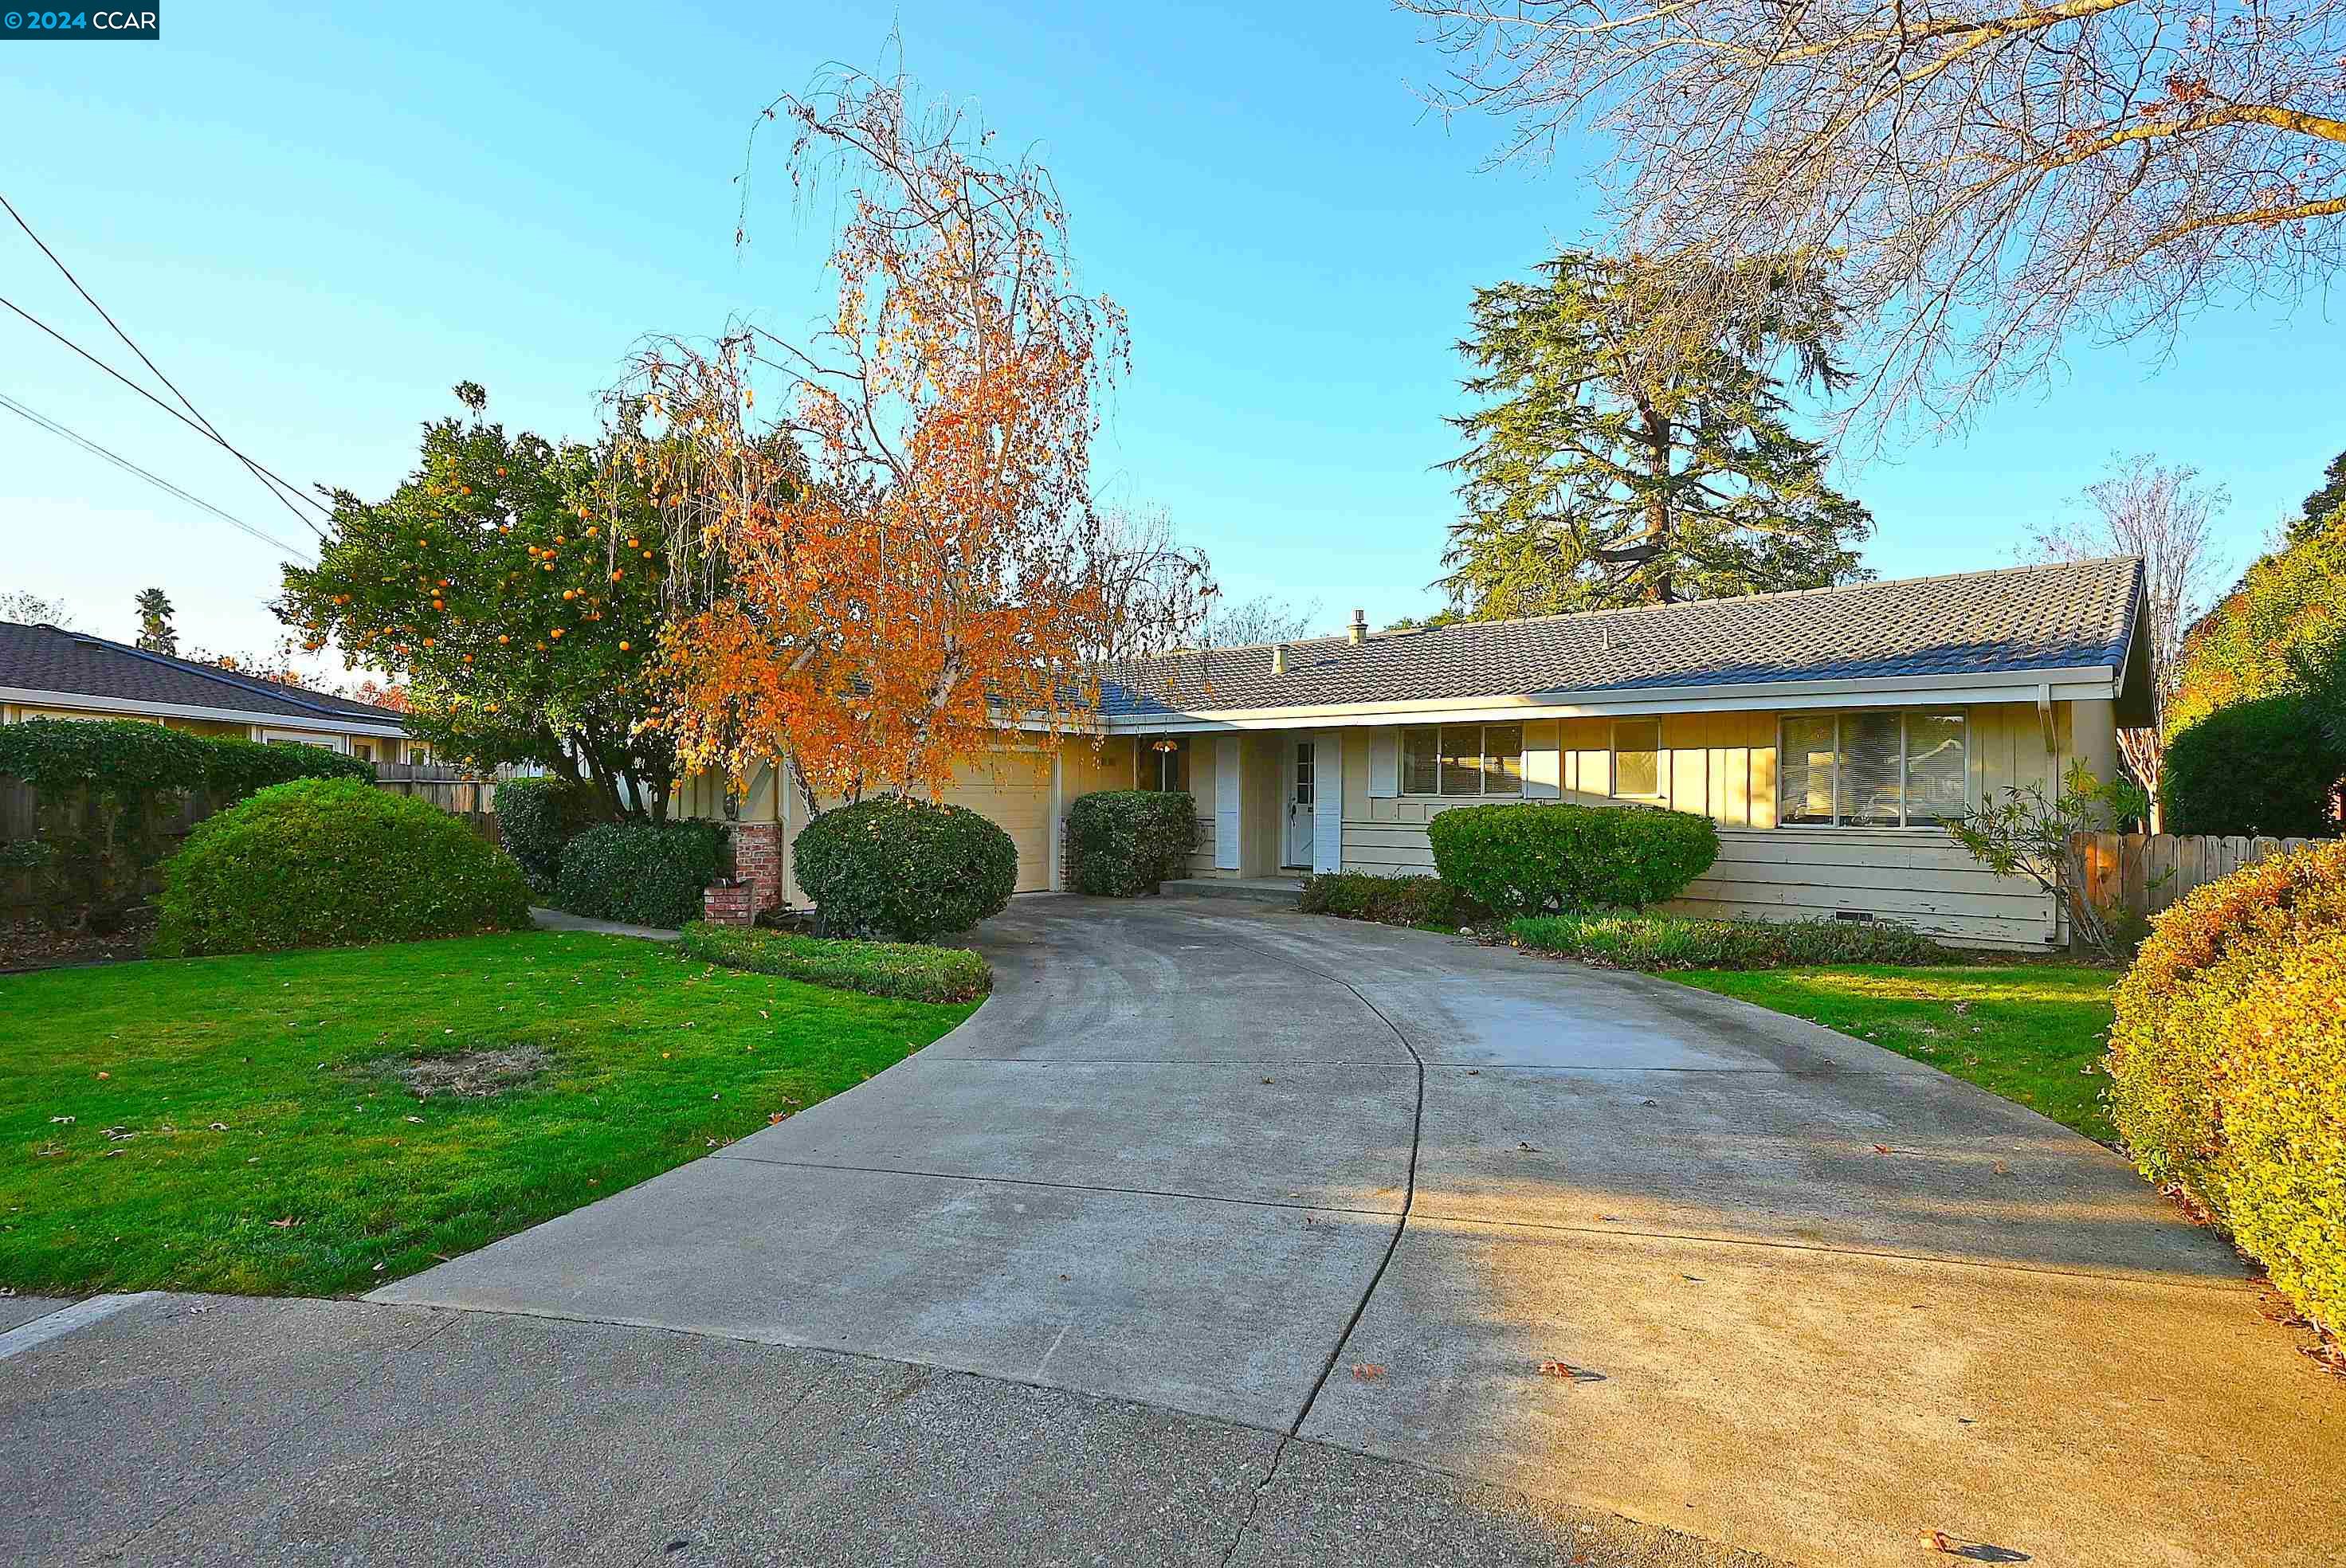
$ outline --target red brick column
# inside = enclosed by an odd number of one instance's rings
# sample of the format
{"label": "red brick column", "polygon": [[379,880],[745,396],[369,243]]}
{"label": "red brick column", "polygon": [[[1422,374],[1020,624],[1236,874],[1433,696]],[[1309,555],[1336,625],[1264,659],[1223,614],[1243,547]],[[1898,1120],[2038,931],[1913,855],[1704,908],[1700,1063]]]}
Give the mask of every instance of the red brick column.
{"label": "red brick column", "polygon": [[754,921],[753,890],[750,885],[737,883],[729,885],[713,884],[704,889],[703,917],[709,924],[750,927]]}
{"label": "red brick column", "polygon": [[781,905],[782,867],[781,829],[778,823],[739,823],[732,828],[732,844],[736,878],[749,884],[755,895],[751,905],[753,915]]}

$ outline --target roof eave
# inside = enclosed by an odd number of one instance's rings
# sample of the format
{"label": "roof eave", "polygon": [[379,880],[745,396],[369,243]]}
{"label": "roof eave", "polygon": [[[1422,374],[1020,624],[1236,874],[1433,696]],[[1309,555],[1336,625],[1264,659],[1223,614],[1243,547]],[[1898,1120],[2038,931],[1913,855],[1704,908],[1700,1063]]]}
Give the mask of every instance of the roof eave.
{"label": "roof eave", "polygon": [[258,724],[278,729],[302,729],[404,738],[404,727],[388,718],[379,720],[321,713],[291,714],[257,709],[217,708],[155,702],[51,689],[0,687],[0,701],[30,706],[72,708],[140,718],[177,718],[199,720]]}
{"label": "roof eave", "polygon": [[1402,722],[1413,719],[1463,721],[1706,711],[1901,706],[1917,699],[1953,704],[2034,703],[2049,686],[2054,701],[2111,699],[2118,695],[2119,671],[2111,666],[2090,666],[1916,676],[1700,684],[1638,688],[1577,688],[1410,702],[1302,705],[1242,709],[1198,708],[1154,714],[1108,716],[1106,725],[1111,733],[1260,728],[1267,729]]}

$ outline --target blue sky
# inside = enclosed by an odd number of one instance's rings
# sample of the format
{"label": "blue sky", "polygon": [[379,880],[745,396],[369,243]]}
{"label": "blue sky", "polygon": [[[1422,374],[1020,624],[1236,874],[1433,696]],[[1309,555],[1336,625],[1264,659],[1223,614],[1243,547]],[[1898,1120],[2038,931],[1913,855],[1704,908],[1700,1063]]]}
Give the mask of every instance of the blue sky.
{"label": "blue sky", "polygon": [[[826,308],[821,214],[796,214],[778,156],[762,161],[746,252],[732,246],[744,137],[757,107],[831,60],[878,65],[895,28],[909,68],[933,90],[973,103],[1012,144],[1033,143],[1061,181],[1084,282],[1130,311],[1134,370],[1112,401],[1096,481],[1107,498],[1164,504],[1238,598],[1265,590],[1319,606],[1330,626],[1359,604],[1378,622],[1425,610],[1452,502],[1445,475],[1468,292],[1591,234],[1592,204],[1575,170],[1477,172],[1494,127],[1425,115],[1413,88],[1437,66],[1409,18],[1373,5],[1058,7],[975,5],[496,8],[291,7],[180,0],[157,44],[19,44],[0,49],[0,188],[161,365],[235,441],[284,475],[382,494],[412,463],[418,423],[452,411],[451,384],[478,379],[505,423],[553,434],[590,433],[594,397],[641,332],[710,333],[736,311],[787,331]],[[2033,524],[2068,511],[2113,452],[2152,451],[2230,485],[2224,545],[2242,564],[2346,441],[2329,388],[2346,331],[2318,305],[2203,315],[2171,361],[2077,344],[2058,383],[1994,406],[1964,438],[1915,446],[1842,477],[1881,524],[1866,559],[1887,576],[2004,564]],[[182,643],[231,650],[268,647],[277,553],[13,417],[0,413],[0,585],[66,597],[91,630],[129,636],[131,595],[160,583],[178,603]],[[0,390],[272,534],[299,527],[240,467],[15,319],[0,312]],[[0,292],[118,362],[129,358],[13,226],[0,233]]]}

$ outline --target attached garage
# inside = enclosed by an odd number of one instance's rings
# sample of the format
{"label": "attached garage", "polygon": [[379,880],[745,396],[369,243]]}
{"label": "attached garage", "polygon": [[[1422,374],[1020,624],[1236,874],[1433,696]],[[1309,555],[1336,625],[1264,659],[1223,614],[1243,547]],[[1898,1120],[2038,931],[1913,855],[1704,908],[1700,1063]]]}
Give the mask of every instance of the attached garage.
{"label": "attached garage", "polygon": [[1047,891],[1052,886],[1053,835],[1051,754],[1046,750],[1020,748],[999,751],[981,762],[964,766],[940,799],[980,813],[1004,828],[1016,844],[1019,862],[1016,891]]}

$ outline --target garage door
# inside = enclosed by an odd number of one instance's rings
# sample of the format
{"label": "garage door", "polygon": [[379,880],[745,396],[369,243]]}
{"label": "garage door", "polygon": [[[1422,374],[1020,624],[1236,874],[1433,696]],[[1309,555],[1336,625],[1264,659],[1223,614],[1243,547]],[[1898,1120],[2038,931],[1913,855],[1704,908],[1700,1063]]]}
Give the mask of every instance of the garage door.
{"label": "garage door", "polygon": [[977,811],[1005,829],[1016,845],[1019,861],[1016,891],[1037,891],[1050,889],[1051,834],[1049,761],[1045,754],[1011,752],[964,768],[942,797],[944,800]]}

